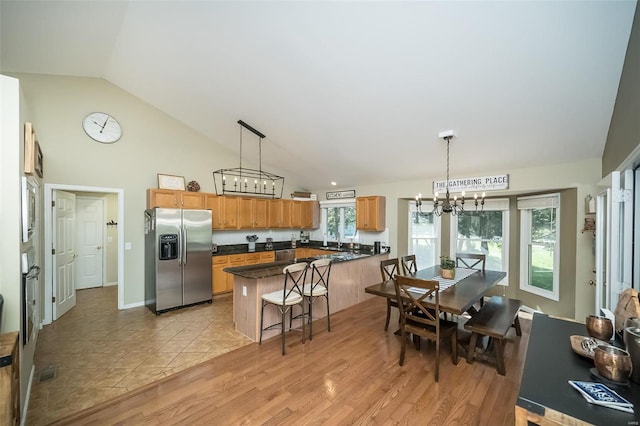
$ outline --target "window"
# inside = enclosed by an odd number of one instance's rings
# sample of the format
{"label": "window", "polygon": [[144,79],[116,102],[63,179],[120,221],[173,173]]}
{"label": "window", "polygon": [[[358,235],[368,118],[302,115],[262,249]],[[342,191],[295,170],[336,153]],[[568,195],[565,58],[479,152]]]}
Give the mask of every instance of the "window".
{"label": "window", "polygon": [[509,206],[509,199],[486,200],[483,211],[466,211],[460,216],[451,216],[451,258],[455,257],[457,253],[473,253],[486,254],[485,269],[507,272],[507,276],[498,284],[508,285],[508,246],[509,236],[508,232]]}
{"label": "window", "polygon": [[560,226],[559,222],[560,204],[559,194],[552,194],[543,196],[518,198],[521,225],[520,230],[521,235],[520,262],[520,289],[554,300],[559,300],[559,282],[558,278],[559,260],[559,244]]}
{"label": "window", "polygon": [[328,241],[343,241],[356,238],[356,218],[355,201],[347,201],[342,200],[338,202],[326,201],[321,202],[321,227],[323,235],[326,235]]}
{"label": "window", "polygon": [[409,201],[409,224],[408,229],[409,233],[408,244],[408,254],[416,254],[416,263],[422,268],[428,267],[439,264],[440,248],[440,218],[432,213],[418,214],[414,201]]}

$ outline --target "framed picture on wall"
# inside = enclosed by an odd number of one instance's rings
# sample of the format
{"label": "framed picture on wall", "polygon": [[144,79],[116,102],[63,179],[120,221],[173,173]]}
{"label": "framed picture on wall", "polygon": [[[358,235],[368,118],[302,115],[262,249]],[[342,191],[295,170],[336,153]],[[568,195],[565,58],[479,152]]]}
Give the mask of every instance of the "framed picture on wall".
{"label": "framed picture on wall", "polygon": [[28,175],[33,175],[35,171],[35,144],[36,138],[34,129],[32,123],[28,122],[25,122],[24,127],[24,173]]}
{"label": "framed picture on wall", "polygon": [[182,176],[167,175],[163,174],[158,174],[158,188],[160,189],[185,190],[185,178]]}

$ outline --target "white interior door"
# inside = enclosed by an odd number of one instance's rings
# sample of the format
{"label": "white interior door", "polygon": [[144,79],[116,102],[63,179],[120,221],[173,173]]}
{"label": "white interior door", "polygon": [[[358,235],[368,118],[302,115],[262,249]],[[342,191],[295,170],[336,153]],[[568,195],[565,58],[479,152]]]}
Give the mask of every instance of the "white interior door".
{"label": "white interior door", "polygon": [[59,318],[76,304],[75,289],[75,274],[74,261],[77,256],[75,248],[76,206],[75,194],[57,190],[53,194],[53,201],[52,218],[53,224],[52,241],[54,262],[53,287],[54,300],[53,307],[53,317],[55,321]]}
{"label": "white interior door", "polygon": [[626,170],[622,173],[618,171],[611,172],[611,187],[607,189],[606,196],[598,195],[598,222],[596,228],[597,256],[596,273],[597,292],[604,290],[604,300],[596,300],[596,308],[601,307],[614,311],[618,303],[619,295],[626,289],[632,287],[633,215],[633,190],[634,178],[632,170]]}
{"label": "white interior door", "polygon": [[83,289],[97,287],[101,287],[103,283],[104,243],[104,200],[101,198],[85,197],[76,197],[77,227],[77,232],[76,245],[78,258],[75,263],[76,281],[76,289]]}

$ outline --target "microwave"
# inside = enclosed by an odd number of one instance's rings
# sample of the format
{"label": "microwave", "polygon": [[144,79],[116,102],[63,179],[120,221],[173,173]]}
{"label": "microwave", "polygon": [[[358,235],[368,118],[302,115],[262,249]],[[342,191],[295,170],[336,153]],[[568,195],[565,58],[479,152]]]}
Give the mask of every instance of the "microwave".
{"label": "microwave", "polygon": [[22,177],[22,241],[26,242],[30,241],[36,228],[36,214],[37,210],[36,206],[37,202],[37,184],[27,177]]}

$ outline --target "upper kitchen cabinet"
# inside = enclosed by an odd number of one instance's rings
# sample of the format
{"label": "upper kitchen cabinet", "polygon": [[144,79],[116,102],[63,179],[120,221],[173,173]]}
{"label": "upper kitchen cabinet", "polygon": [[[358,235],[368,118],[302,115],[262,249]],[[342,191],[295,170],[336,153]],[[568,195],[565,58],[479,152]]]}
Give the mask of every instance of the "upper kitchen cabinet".
{"label": "upper kitchen cabinet", "polygon": [[268,218],[269,228],[291,228],[291,219],[293,200],[275,199],[271,199],[269,202],[269,209]]}
{"label": "upper kitchen cabinet", "polygon": [[302,228],[309,229],[316,229],[320,227],[320,207],[318,201],[301,201],[302,207]]}
{"label": "upper kitchen cabinet", "polygon": [[267,228],[268,224],[269,199],[262,199],[247,197],[238,197],[238,227],[242,229],[253,228]]}
{"label": "upper kitchen cabinet", "polygon": [[206,194],[206,208],[212,210],[212,229],[238,229],[239,203],[238,197],[224,196],[218,196],[214,194]]}
{"label": "upper kitchen cabinet", "polygon": [[368,231],[384,231],[385,227],[386,198],[382,196],[368,196],[366,197],[356,197],[356,229]]}
{"label": "upper kitchen cabinet", "polygon": [[294,200],[291,204],[291,215],[290,228],[304,228],[303,222],[304,224],[303,217],[303,201],[298,201]]}
{"label": "upper kitchen cabinet", "polygon": [[206,208],[206,197],[204,193],[162,189],[147,189],[147,208],[153,208],[157,207],[164,208],[204,209]]}

